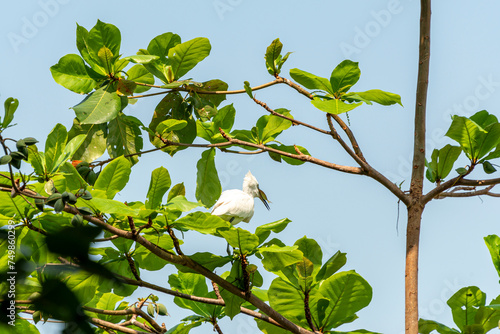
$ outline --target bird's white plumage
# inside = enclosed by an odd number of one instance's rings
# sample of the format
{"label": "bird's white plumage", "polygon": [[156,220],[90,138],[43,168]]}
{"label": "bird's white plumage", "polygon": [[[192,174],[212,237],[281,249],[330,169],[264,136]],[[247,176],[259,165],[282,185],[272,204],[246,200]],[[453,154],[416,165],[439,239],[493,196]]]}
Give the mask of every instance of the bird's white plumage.
{"label": "bird's white plumage", "polygon": [[243,190],[235,189],[227,190],[223,192],[212,210],[212,214],[220,217],[225,220],[229,221],[234,225],[242,221],[248,223],[253,216],[254,212],[254,197],[259,197],[265,204],[268,209],[268,205],[265,201],[265,196],[259,188],[256,178],[249,172],[245,176],[243,183]]}

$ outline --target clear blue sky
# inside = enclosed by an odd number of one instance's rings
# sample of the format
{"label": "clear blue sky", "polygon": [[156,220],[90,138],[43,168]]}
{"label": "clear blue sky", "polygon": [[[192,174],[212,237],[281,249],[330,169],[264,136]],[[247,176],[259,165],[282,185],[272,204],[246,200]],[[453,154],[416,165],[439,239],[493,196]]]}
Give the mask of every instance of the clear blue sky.
{"label": "clear blue sky", "polygon": [[[179,34],[184,41],[201,36],[210,38],[212,54],[189,74],[198,81],[219,78],[229,83],[230,89],[240,89],[246,79],[255,85],[270,81],[262,59],[266,48],[277,36],[284,43],[284,51],[293,51],[282,73],[288,77],[288,69],[296,67],[321,76],[328,76],[336,65],[346,58],[359,61],[362,75],[354,91],[376,88],[401,94],[404,107],[363,106],[350,113],[351,126],[369,162],[397,183],[409,179],[417,64],[419,2],[415,0],[331,1],[252,1],[246,0],[174,1],[98,1],[42,0],[5,3],[0,14],[0,76],[0,100],[13,96],[21,101],[16,117],[18,127],[5,134],[16,137],[33,136],[43,141],[57,121],[70,128],[75,114],[69,109],[83,98],[54,83],[49,70],[64,54],[77,53],[75,42],[76,22],[90,29],[98,19],[115,25],[122,31],[122,55],[133,55],[140,48],[145,48],[153,37],[169,31]],[[348,263],[345,269],[355,269],[373,286],[373,302],[357,315],[361,318],[340,330],[360,328],[387,333],[402,333],[404,328],[404,295],[405,207],[400,205],[399,234],[396,229],[398,204],[394,196],[369,178],[342,174],[308,164],[297,167],[273,162],[265,155],[250,158],[218,153],[216,159],[224,189],[240,188],[244,174],[251,169],[272,202],[271,212],[256,203],[256,214],[247,228],[252,231],[256,226],[286,217],[294,222],[280,235],[288,245],[305,235],[318,241],[323,248],[325,258],[340,250],[347,253]],[[428,104],[428,149],[444,146],[449,140],[444,137],[452,114],[470,115],[484,108],[499,117],[500,85],[498,1],[468,2],[434,1],[431,43],[431,69]],[[426,209],[422,226],[420,268],[420,316],[452,325],[451,317],[445,301],[461,286],[476,285],[488,294],[488,302],[500,293],[497,276],[483,240],[484,236],[499,233],[498,198],[434,200]],[[152,168],[162,165],[168,169],[175,183],[185,181],[189,199],[194,200],[196,166],[201,150],[184,150],[173,158],[159,154],[144,157],[134,169],[129,187],[116,199],[144,201]],[[296,118],[325,128],[324,115],[292,90],[282,86],[257,92],[257,97],[275,108],[288,108]],[[283,143],[305,146],[312,155],[340,164],[354,164],[332,139],[295,127],[280,139]],[[237,111],[236,128],[246,128],[265,112],[243,96],[232,96],[227,103],[234,103]],[[148,124],[158,99],[150,98],[124,110]],[[222,330],[228,333],[257,333],[247,317],[240,315],[231,323],[223,321]],[[159,295],[173,316],[163,319],[169,328],[186,313],[173,308],[165,295]],[[167,276],[155,273],[149,279],[165,285]],[[196,243],[187,241],[187,252],[200,250]],[[225,244],[208,245],[214,251],[223,253]],[[54,327],[47,327],[44,332],[51,333]],[[199,333],[212,330],[206,326]]]}

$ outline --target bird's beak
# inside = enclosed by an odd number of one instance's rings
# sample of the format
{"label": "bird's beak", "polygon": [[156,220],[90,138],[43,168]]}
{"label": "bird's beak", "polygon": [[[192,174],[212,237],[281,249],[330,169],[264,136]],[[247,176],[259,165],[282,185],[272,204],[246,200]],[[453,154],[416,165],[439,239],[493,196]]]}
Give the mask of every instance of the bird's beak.
{"label": "bird's beak", "polygon": [[258,189],[259,195],[259,197],[267,209],[270,210],[270,208],[268,202],[270,202],[267,198],[266,194],[260,189]]}

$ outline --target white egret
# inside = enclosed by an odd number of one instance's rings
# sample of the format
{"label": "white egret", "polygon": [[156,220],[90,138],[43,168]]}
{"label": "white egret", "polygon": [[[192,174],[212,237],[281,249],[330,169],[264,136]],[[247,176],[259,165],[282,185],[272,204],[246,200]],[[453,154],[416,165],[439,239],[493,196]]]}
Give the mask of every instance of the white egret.
{"label": "white egret", "polygon": [[242,221],[248,224],[254,213],[254,198],[260,198],[268,210],[270,209],[267,201],[267,197],[263,191],[259,189],[259,183],[250,171],[244,176],[243,186],[243,190],[235,189],[223,191],[210,214],[218,216],[234,225],[235,225]]}

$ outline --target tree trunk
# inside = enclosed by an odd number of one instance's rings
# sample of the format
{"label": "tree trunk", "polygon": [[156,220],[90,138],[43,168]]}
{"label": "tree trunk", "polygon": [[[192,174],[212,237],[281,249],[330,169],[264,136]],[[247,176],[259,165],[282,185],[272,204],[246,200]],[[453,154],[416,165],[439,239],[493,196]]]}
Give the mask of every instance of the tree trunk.
{"label": "tree trunk", "polygon": [[419,244],[421,219],[424,207],[418,204],[413,205],[408,207],[407,238],[405,277],[405,334],[418,334],[418,266]]}

